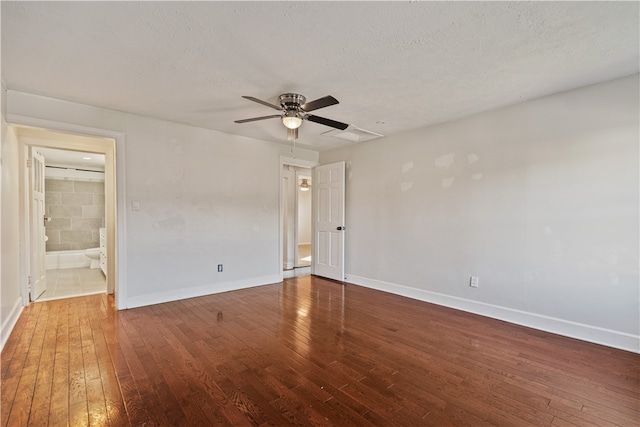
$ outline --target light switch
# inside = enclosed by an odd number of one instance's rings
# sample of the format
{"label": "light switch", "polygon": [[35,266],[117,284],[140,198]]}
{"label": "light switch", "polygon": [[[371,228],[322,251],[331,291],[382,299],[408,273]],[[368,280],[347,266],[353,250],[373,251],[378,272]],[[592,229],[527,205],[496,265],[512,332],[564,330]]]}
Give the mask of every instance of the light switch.
{"label": "light switch", "polygon": [[131,207],[133,211],[139,211],[140,209],[140,205],[139,200],[132,200],[131,203]]}

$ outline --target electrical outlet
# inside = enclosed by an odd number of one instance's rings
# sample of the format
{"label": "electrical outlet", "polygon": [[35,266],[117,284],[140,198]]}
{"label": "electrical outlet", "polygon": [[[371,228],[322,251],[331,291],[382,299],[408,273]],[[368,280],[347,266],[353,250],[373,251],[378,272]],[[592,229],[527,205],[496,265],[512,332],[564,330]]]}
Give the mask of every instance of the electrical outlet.
{"label": "electrical outlet", "polygon": [[477,276],[471,276],[469,286],[474,288],[478,288],[479,284],[479,277]]}
{"label": "electrical outlet", "polygon": [[218,264],[217,271],[219,272],[223,272],[223,264]]}

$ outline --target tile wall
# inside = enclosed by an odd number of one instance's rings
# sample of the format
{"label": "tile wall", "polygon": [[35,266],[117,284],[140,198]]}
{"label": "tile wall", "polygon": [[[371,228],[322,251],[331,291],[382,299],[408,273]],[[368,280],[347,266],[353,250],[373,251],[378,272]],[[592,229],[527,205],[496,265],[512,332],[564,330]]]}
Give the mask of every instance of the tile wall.
{"label": "tile wall", "polygon": [[97,181],[64,180],[58,179],[45,179],[45,213],[52,220],[46,223],[46,234],[49,238],[46,244],[46,251],[77,250],[99,247],[99,228],[105,227],[105,191],[104,182]]}

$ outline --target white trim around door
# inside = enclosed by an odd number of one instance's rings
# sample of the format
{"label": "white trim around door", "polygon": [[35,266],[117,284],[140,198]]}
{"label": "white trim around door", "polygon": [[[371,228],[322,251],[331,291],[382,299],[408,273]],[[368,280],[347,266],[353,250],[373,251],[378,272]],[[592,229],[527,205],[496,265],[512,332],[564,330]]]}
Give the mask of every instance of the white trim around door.
{"label": "white trim around door", "polygon": [[[124,207],[125,202],[124,134],[113,131],[17,115],[7,114],[7,121],[10,125],[32,136],[42,132],[49,132],[55,134],[66,134],[64,138],[40,139],[36,146],[60,149],[100,153],[105,155],[105,183],[107,243],[107,292],[115,294],[116,308],[121,309],[127,308],[126,293],[126,247],[125,243],[126,227]],[[24,190],[26,186],[22,184],[20,198],[21,211],[20,240],[27,243],[21,249],[21,255],[26,264],[21,263],[21,291],[24,305],[28,305],[28,275],[26,267],[30,256],[28,216],[28,200]],[[36,144],[25,144],[18,133],[20,171],[20,179],[24,181],[26,172],[26,155],[27,147]],[[83,138],[90,138],[92,143],[83,142]],[[119,153],[116,161],[116,149]]]}

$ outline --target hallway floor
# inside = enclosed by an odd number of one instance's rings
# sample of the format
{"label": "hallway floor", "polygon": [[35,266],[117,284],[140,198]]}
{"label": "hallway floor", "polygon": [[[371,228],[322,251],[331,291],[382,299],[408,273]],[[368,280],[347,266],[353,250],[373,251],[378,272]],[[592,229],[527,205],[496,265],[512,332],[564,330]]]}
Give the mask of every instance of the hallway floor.
{"label": "hallway floor", "polygon": [[297,267],[305,267],[311,265],[311,244],[299,244],[298,247],[298,262]]}

